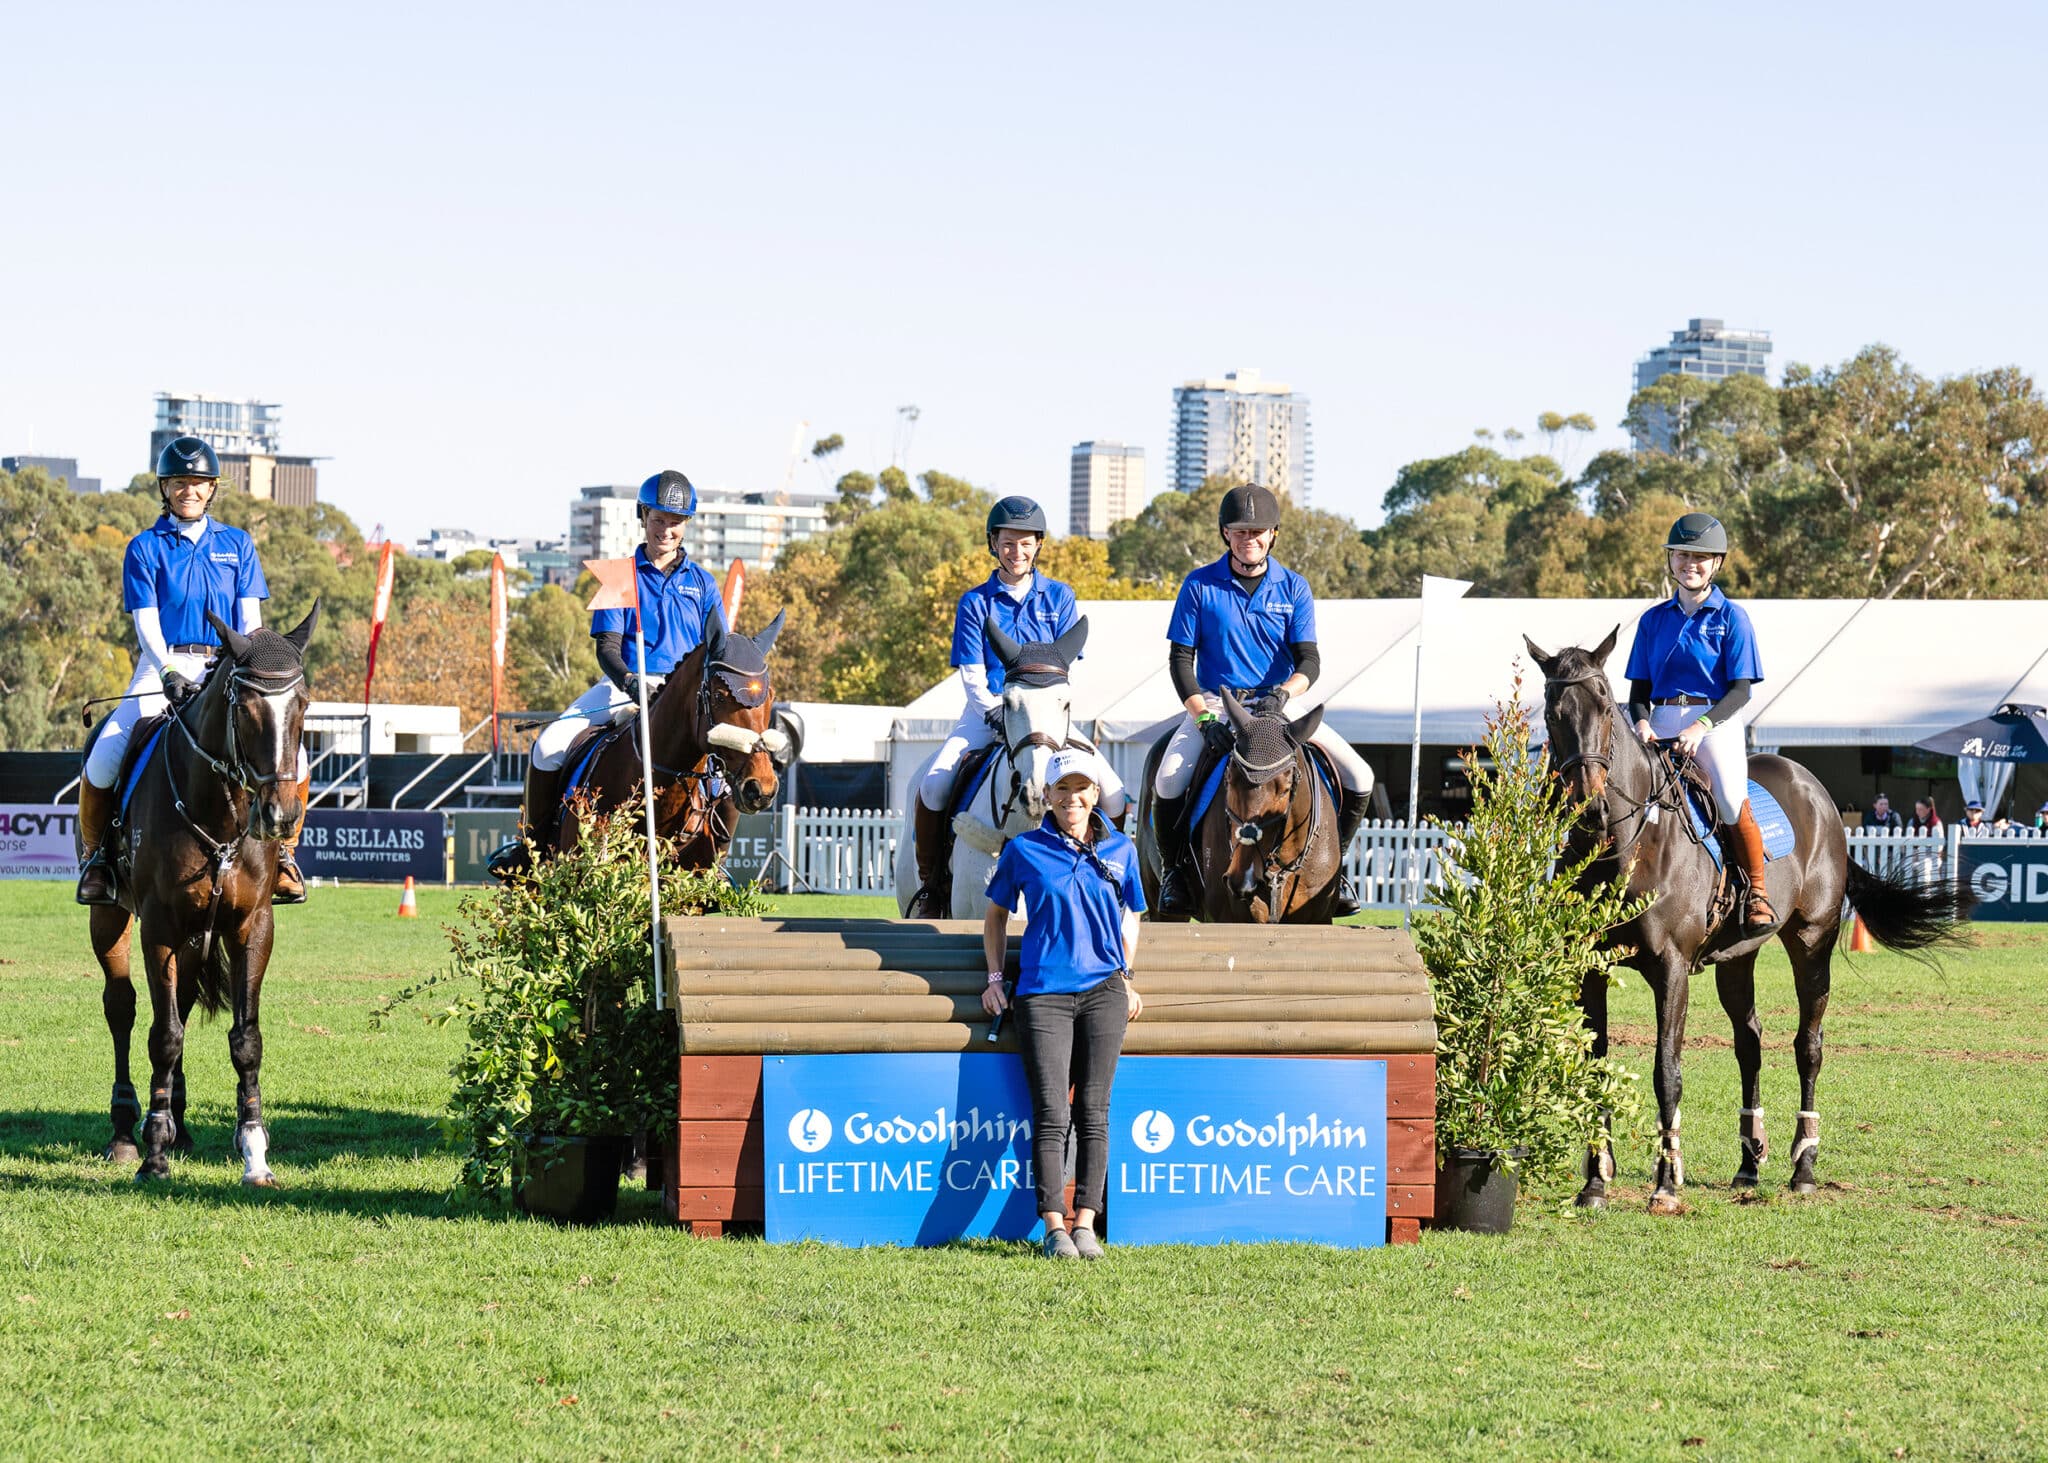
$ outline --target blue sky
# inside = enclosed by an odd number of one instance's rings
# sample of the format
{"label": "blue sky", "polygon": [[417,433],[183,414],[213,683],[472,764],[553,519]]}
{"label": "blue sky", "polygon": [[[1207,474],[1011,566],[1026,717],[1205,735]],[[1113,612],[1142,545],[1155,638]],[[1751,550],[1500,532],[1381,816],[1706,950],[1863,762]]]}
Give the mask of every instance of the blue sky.
{"label": "blue sky", "polygon": [[1371,522],[1398,466],[1551,410],[1591,412],[1614,443],[1634,360],[1696,314],[1775,333],[1776,361],[1834,362],[1879,339],[1928,372],[2048,364],[2048,206],[2038,185],[2046,12],[2028,7],[1780,6],[497,6],[192,6],[9,8],[0,25],[7,83],[0,119],[0,452],[56,452],[114,483],[143,468],[154,391],[170,388],[283,402],[286,451],[323,453],[322,495],[403,537],[443,524],[558,536],[575,486],[679,467],[704,486],[777,487],[797,422],[847,436],[846,467],[887,463],[897,406],[921,408],[909,462],[1040,497],[1064,521],[1068,447],[1092,436],[1137,442],[1163,476],[1172,385],[1249,364],[1313,398],[1317,504]]}

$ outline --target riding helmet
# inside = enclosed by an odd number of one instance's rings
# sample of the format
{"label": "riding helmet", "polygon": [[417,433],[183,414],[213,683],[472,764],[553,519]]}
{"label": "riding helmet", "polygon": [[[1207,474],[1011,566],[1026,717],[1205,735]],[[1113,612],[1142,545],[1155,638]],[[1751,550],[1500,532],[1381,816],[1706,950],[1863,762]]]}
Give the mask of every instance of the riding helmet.
{"label": "riding helmet", "polygon": [[166,443],[156,459],[155,474],[160,482],[175,477],[186,477],[217,480],[221,474],[217,455],[208,443],[196,436],[182,435]]}
{"label": "riding helmet", "polygon": [[682,473],[672,470],[664,470],[646,479],[640,486],[637,499],[637,509],[643,518],[646,510],[655,509],[687,518],[697,513],[697,492],[690,480]]}
{"label": "riding helmet", "polygon": [[1681,550],[1698,554],[1728,555],[1729,545],[1725,528],[1717,519],[1705,513],[1690,512],[1678,519],[1671,529],[1664,546],[1666,550]]}
{"label": "riding helmet", "polygon": [[1046,516],[1042,508],[1032,499],[1021,496],[1008,496],[997,501],[990,510],[986,522],[986,535],[992,546],[995,534],[1003,528],[1046,536],[1049,531]]}
{"label": "riding helmet", "polygon": [[1281,521],[1282,508],[1278,496],[1269,489],[1255,484],[1246,484],[1232,488],[1224,495],[1219,510],[1219,529],[1246,528],[1260,531],[1279,528]]}

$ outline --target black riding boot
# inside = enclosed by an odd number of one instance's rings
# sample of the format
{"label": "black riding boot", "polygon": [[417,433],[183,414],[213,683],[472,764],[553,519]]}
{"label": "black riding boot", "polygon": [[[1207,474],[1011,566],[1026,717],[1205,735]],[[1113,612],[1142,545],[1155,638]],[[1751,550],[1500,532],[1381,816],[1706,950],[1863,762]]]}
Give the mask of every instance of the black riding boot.
{"label": "black riding boot", "polygon": [[1332,918],[1341,918],[1360,913],[1361,906],[1344,861],[1353,838],[1362,822],[1369,803],[1370,793],[1357,793],[1346,789],[1342,791],[1337,821],[1339,857],[1339,870],[1337,890],[1332,903]]}
{"label": "black riding boot", "polygon": [[502,881],[527,873],[532,867],[536,855],[545,853],[553,837],[561,802],[561,781],[567,769],[541,770],[529,762],[522,811],[521,837],[502,845],[488,862],[488,872]]}
{"label": "black riding boot", "polygon": [[1152,809],[1154,831],[1162,866],[1159,907],[1155,917],[1161,920],[1188,920],[1196,914],[1196,902],[1188,869],[1190,841],[1184,818],[1187,794],[1175,798],[1155,797]]}
{"label": "black riding boot", "polygon": [[914,819],[913,823],[914,855],[919,884],[908,917],[919,919],[941,919],[950,917],[950,893],[948,876],[946,835],[949,818],[945,811],[935,811],[927,807],[920,796],[913,794]]}

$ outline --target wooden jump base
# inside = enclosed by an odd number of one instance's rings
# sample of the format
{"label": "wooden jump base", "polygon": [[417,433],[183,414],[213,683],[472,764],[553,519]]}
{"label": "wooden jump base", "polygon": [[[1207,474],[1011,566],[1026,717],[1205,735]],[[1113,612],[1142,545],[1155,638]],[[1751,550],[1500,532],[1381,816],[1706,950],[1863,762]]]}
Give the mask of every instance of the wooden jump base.
{"label": "wooden jump base", "polygon": [[[665,1212],[700,1236],[717,1237],[728,1224],[757,1224],[764,1218],[761,1057],[811,1053],[1018,1051],[1012,1024],[992,1047],[978,999],[986,980],[979,923],[962,921],[688,918],[665,922],[673,1005],[681,1039],[680,1095],[670,1161],[662,1165]],[[1387,1080],[1387,1209],[1391,1242],[1411,1242],[1434,1209],[1434,1010],[1421,960],[1402,931],[1348,927],[1147,924],[1136,975],[1147,1009],[1125,1038],[1126,1054],[1343,1057],[1384,1063]],[[1016,974],[1017,940],[1012,937],[1005,968]]]}

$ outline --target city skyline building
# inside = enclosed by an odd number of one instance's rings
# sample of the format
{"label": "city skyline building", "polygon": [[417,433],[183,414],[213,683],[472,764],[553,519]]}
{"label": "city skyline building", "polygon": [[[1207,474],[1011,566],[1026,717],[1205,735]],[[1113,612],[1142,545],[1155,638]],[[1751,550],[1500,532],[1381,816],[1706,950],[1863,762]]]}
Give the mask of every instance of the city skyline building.
{"label": "city skyline building", "polygon": [[0,469],[12,473],[18,473],[31,468],[39,469],[51,478],[64,480],[74,493],[99,493],[102,489],[101,480],[95,477],[80,477],[76,459],[31,454],[0,457]]}
{"label": "city skyline building", "polygon": [[318,457],[286,455],[279,450],[283,408],[277,403],[232,400],[191,393],[158,392],[146,471],[152,471],[164,445],[179,436],[194,435],[206,440],[220,460],[222,482],[237,491],[286,506],[307,507],[318,501]]}
{"label": "city skyline building", "polygon": [[1224,476],[1266,487],[1304,508],[1310,504],[1314,464],[1308,397],[1282,383],[1265,381],[1257,368],[1241,368],[1218,378],[1192,379],[1173,390],[1174,411],[1169,450],[1172,489],[1185,493],[1196,492],[1207,477]]}
{"label": "city skyline building", "polygon": [[[1698,317],[1689,319],[1685,329],[1672,332],[1670,342],[1647,353],[1635,363],[1633,392],[1639,392],[1668,374],[1682,374],[1713,382],[1743,374],[1768,380],[1768,358],[1773,348],[1769,331],[1727,329],[1722,319]],[[1668,413],[1655,408],[1646,414],[1642,427],[1631,430],[1635,450],[1671,451],[1675,424]]]}
{"label": "city skyline building", "polygon": [[1149,499],[1145,486],[1144,448],[1106,439],[1076,443],[1070,453],[1070,534],[1106,540],[1114,524],[1135,517]]}

